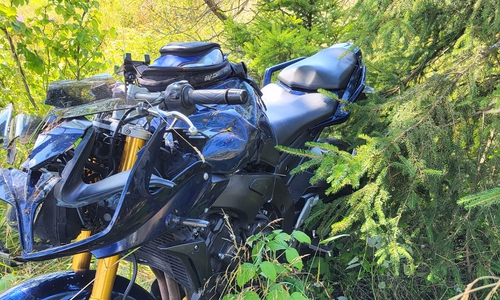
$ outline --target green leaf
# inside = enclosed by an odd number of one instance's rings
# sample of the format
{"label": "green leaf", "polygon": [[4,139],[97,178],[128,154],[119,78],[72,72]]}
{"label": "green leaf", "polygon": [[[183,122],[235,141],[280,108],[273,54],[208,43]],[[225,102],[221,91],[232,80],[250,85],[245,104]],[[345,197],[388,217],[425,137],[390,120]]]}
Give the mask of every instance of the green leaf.
{"label": "green leaf", "polygon": [[0,292],[5,290],[9,288],[18,280],[17,277],[11,274],[6,274],[1,278],[0,279]]}
{"label": "green leaf", "polygon": [[12,0],[11,3],[16,6],[24,5],[29,3],[29,0]]}
{"label": "green leaf", "polygon": [[273,251],[283,250],[289,247],[285,241],[274,240],[267,243],[268,250],[269,248],[272,252]]}
{"label": "green leaf", "polygon": [[26,36],[29,32],[29,31],[25,23],[21,21],[17,20],[14,20],[11,24],[12,29],[17,33],[20,33]]}
{"label": "green leaf", "polygon": [[[63,16],[61,15],[65,15],[65,12],[62,6],[59,5],[55,7],[55,11],[57,14]],[[66,18],[66,16],[64,17]],[[68,19],[64,19],[66,20]]]}
{"label": "green leaf", "polygon": [[311,263],[312,268],[314,268],[318,270],[312,273],[318,273],[316,274],[323,275],[328,274],[329,270],[329,265],[327,261],[322,257],[314,257]]}
{"label": "green leaf", "polygon": [[324,240],[319,243],[321,244],[326,244],[341,237],[348,237],[351,235],[347,234],[339,234],[341,235],[336,235],[327,239]]}
{"label": "green leaf", "polygon": [[347,266],[349,267],[346,267],[346,270],[350,269],[355,268],[361,265],[361,263],[354,263],[356,264],[351,264]]}
{"label": "green leaf", "polygon": [[285,250],[285,254],[287,261],[299,270],[301,270],[303,266],[302,260],[297,250],[293,248],[289,248]]}
{"label": "green leaf", "polygon": [[277,274],[279,275],[280,274],[288,274],[289,272],[289,270],[282,264],[275,264],[274,266]]}
{"label": "green leaf", "polygon": [[14,6],[5,6],[4,4],[0,4],[0,16],[7,17],[12,17],[17,16],[17,11]]}
{"label": "green leaf", "polygon": [[291,235],[292,235],[293,239],[294,237],[298,242],[302,243],[311,244],[311,239],[308,235],[301,231],[293,231]]}
{"label": "green leaf", "polygon": [[275,236],[274,239],[274,240],[278,241],[282,241],[286,242],[290,240],[290,238],[291,238],[289,234],[285,232],[281,232]]}
{"label": "green leaf", "polygon": [[266,295],[266,300],[286,300],[290,297],[288,292],[284,287],[282,284],[272,284],[269,288],[269,289]]}
{"label": "green leaf", "polygon": [[291,294],[289,299],[296,300],[308,300],[308,298],[303,295],[304,294],[297,292],[295,292]]}
{"label": "green leaf", "polygon": [[260,298],[258,294],[256,292],[252,291],[245,291],[243,294],[243,299],[246,300],[260,300]]}
{"label": "green leaf", "polygon": [[268,261],[265,261],[260,264],[260,268],[263,275],[275,283],[277,275],[275,265],[272,263]]}
{"label": "green leaf", "polygon": [[252,246],[252,260],[253,262],[258,264],[262,259],[262,254],[265,244],[265,242],[261,240],[260,241],[259,240],[253,248]]}
{"label": "green leaf", "polygon": [[24,54],[26,58],[26,67],[32,70],[36,73],[38,74],[42,74],[44,70],[44,63],[41,57],[39,56],[35,53],[31,51],[26,49],[24,52]]}
{"label": "green leaf", "polygon": [[242,287],[251,280],[253,279],[256,274],[256,269],[258,268],[254,265],[249,263],[245,263],[241,265],[240,265],[238,270],[237,273],[236,280],[239,287]]}
{"label": "green leaf", "polygon": [[[247,245],[252,246],[253,242],[254,242],[261,238],[263,236],[259,233],[258,233],[256,234],[255,234],[251,236],[247,239]],[[115,66],[115,69],[118,69],[119,67],[120,66]]]}

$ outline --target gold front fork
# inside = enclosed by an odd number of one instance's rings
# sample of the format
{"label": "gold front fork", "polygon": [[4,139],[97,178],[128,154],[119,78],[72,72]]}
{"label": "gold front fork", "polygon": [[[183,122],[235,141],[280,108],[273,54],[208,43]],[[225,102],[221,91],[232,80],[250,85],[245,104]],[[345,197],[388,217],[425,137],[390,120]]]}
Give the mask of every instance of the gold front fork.
{"label": "gold front fork", "polygon": [[120,255],[115,255],[110,257],[99,259],[94,283],[91,296],[89,300],[107,300],[111,299],[113,287],[117,272],[119,261]]}
{"label": "gold front fork", "polygon": [[[72,269],[76,272],[74,273],[82,272],[89,269],[89,267],[91,259],[91,253],[87,252],[77,254],[73,256],[72,265]],[[91,233],[91,231],[86,229],[83,229],[76,239],[76,241],[79,241],[84,239],[90,237]]]}
{"label": "gold front fork", "polygon": [[[120,255],[116,255],[98,260],[98,264],[96,272],[96,277],[94,283],[90,300],[107,300],[111,299],[113,287],[117,272]],[[124,150],[119,168],[119,172],[131,169],[135,163],[137,159],[136,153],[146,144],[146,141],[141,139],[128,136],[125,142]]]}

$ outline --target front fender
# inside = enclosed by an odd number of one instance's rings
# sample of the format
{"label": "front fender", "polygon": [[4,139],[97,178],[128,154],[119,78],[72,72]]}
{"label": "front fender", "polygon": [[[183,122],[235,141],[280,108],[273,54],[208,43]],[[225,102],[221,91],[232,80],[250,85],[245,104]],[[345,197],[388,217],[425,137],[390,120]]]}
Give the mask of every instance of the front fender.
{"label": "front fender", "polygon": [[[31,300],[35,299],[40,300],[87,299],[92,289],[92,284],[88,285],[95,276],[95,271],[88,271],[76,274],[72,271],[63,271],[44,275],[30,279],[5,291],[0,294],[0,300]],[[137,284],[134,284],[129,294],[129,296],[137,300],[154,300],[153,296]],[[129,280],[117,275],[113,289],[113,298],[123,293],[129,284]]]}

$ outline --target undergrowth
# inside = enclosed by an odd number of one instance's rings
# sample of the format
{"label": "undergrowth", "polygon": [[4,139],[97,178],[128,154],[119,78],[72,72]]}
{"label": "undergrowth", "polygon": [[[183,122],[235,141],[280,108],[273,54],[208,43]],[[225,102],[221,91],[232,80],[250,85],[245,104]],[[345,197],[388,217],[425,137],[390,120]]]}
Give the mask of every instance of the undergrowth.
{"label": "undergrowth", "polygon": [[304,267],[303,256],[293,247],[294,241],[301,243],[310,244],[311,240],[307,235],[299,231],[295,231],[289,234],[281,230],[275,230],[268,234],[260,233],[248,238],[245,245],[240,248],[239,254],[236,258],[238,267],[228,274],[228,282],[226,286],[224,300],[249,299],[293,299],[297,300],[308,299],[312,296],[310,278],[314,279],[313,275],[307,272]]}

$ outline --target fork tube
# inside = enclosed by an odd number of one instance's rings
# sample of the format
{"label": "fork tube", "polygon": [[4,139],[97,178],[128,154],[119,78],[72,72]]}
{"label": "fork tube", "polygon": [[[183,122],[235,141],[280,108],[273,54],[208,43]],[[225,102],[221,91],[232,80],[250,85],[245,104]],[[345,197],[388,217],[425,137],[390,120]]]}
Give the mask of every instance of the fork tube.
{"label": "fork tube", "polygon": [[119,172],[125,171],[131,169],[135,163],[137,159],[136,153],[146,144],[146,141],[142,139],[129,136],[126,137],[126,138],[123,155],[122,158],[119,169]]}
{"label": "fork tube", "polygon": [[98,264],[96,272],[96,276],[91,295],[90,300],[107,300],[111,299],[112,292],[115,279],[119,263],[118,262],[120,255],[115,255],[110,257],[109,257],[98,260]]}
{"label": "fork tube", "polygon": [[[116,255],[98,260],[98,264],[96,272],[96,276],[91,296],[89,300],[109,300],[111,299],[113,287],[117,272],[120,255]],[[120,163],[119,172],[123,172],[132,168],[137,159],[136,153],[146,144],[146,141],[135,137],[127,136],[125,143],[121,162]]]}
{"label": "fork tube", "polygon": [[[72,269],[76,272],[74,273],[82,272],[89,269],[91,257],[91,253],[89,252],[85,252],[83,253],[77,254],[73,256],[72,265]],[[91,231],[83,228],[81,232],[76,239],[76,241],[79,241],[84,239],[90,237],[91,233]]]}

